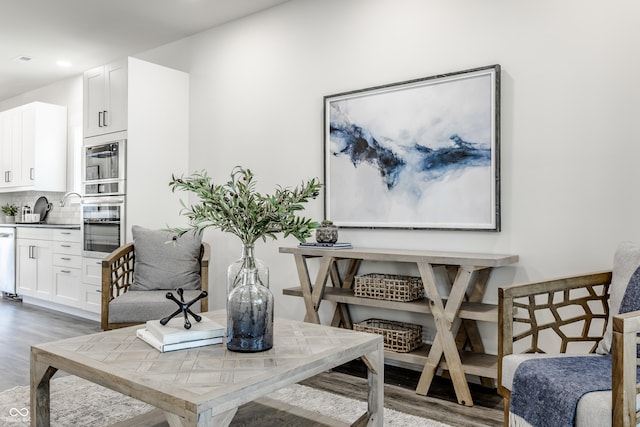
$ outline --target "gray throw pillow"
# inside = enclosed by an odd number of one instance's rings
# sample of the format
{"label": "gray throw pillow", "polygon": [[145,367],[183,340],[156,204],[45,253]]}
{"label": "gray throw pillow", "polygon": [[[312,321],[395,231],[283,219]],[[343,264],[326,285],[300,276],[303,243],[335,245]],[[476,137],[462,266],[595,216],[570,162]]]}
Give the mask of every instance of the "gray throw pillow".
{"label": "gray throw pillow", "polygon": [[134,281],[131,286],[130,290],[169,290],[178,288],[189,289],[200,289],[201,280],[199,259],[201,248],[201,234],[195,235],[190,232],[180,237],[173,233],[159,230],[151,230],[134,225],[132,229],[134,248]]}
{"label": "gray throw pillow", "polygon": [[603,338],[599,343],[595,353],[602,354],[610,354],[612,342],[612,317],[620,313],[620,309],[623,298],[630,283],[633,278],[634,274],[640,265],[640,246],[632,242],[622,242],[618,247],[614,256],[612,272],[612,279],[609,290],[609,318],[605,334]]}

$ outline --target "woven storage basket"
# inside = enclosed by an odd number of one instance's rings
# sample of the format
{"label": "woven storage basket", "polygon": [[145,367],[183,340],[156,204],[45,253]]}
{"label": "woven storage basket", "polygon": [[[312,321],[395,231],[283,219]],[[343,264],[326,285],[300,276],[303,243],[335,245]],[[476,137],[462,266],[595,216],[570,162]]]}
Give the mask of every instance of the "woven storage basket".
{"label": "woven storage basket", "polygon": [[407,276],[384,274],[373,273],[369,274],[355,276],[354,296],[405,302],[424,298],[424,287],[421,278],[412,276]]}
{"label": "woven storage basket", "polygon": [[361,322],[354,324],[354,330],[364,332],[375,333],[383,336],[384,344],[384,349],[404,353],[412,351],[418,348],[422,345],[422,326],[420,325],[395,321],[379,319],[368,319]]}

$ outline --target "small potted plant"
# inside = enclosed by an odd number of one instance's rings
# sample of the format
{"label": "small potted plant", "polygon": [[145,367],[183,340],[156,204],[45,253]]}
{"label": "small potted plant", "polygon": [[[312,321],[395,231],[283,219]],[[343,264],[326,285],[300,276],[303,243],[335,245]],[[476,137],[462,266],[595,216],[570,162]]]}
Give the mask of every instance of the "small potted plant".
{"label": "small potted plant", "polygon": [[8,203],[0,207],[0,209],[5,216],[5,222],[8,223],[14,223],[15,221],[15,215],[17,214],[18,210],[18,206],[12,203]]}

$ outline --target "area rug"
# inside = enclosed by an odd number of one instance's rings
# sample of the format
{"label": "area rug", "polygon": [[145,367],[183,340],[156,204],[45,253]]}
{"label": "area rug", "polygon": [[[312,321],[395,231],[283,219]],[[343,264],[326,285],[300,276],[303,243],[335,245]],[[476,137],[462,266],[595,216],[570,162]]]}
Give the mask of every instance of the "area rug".
{"label": "area rug", "polygon": [[[111,425],[153,411],[153,407],[137,400],[74,376],[66,376],[51,380],[51,426],[95,427]],[[294,384],[271,394],[259,401],[268,406],[275,402],[275,406],[299,408],[307,419],[322,418],[327,425],[341,425],[353,423],[366,409],[366,402],[345,397],[298,384]],[[18,386],[0,393],[0,426],[29,426],[29,386]],[[422,418],[385,408],[384,413],[384,425],[394,427],[448,427],[448,425],[437,421]],[[304,418],[300,418],[302,427],[308,425]],[[321,417],[313,417],[316,413]]]}

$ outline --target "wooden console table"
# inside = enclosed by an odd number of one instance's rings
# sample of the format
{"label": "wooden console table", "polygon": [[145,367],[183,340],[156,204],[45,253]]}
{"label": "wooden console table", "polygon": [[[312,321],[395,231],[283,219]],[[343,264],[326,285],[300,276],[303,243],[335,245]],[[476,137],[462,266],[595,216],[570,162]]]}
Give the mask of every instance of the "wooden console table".
{"label": "wooden console table", "polygon": [[[465,374],[478,375],[485,386],[494,387],[497,376],[497,356],[486,354],[476,325],[477,320],[498,323],[497,305],[482,303],[487,281],[492,268],[508,265],[518,261],[518,255],[508,255],[364,248],[336,249],[305,247],[280,247],[279,252],[294,254],[300,286],[283,290],[284,295],[303,297],[306,310],[305,321],[320,324],[318,310],[323,299],[337,303],[331,325],[351,329],[353,325],[347,305],[356,305],[427,314],[432,314],[435,323],[436,334],[432,345],[424,345],[418,350],[408,353],[385,352],[385,358],[424,366],[416,390],[417,394],[426,395],[438,369],[448,370],[459,404],[472,406],[473,402]],[[409,302],[388,301],[354,296],[353,289],[354,280],[362,261],[416,263],[425,288],[426,299]],[[436,283],[436,272],[440,269],[452,289],[446,300],[439,294]],[[320,264],[315,282],[311,280],[307,263],[309,258],[319,258]],[[341,275],[338,265],[341,260],[347,263]],[[333,287],[326,286],[330,277]]]}

